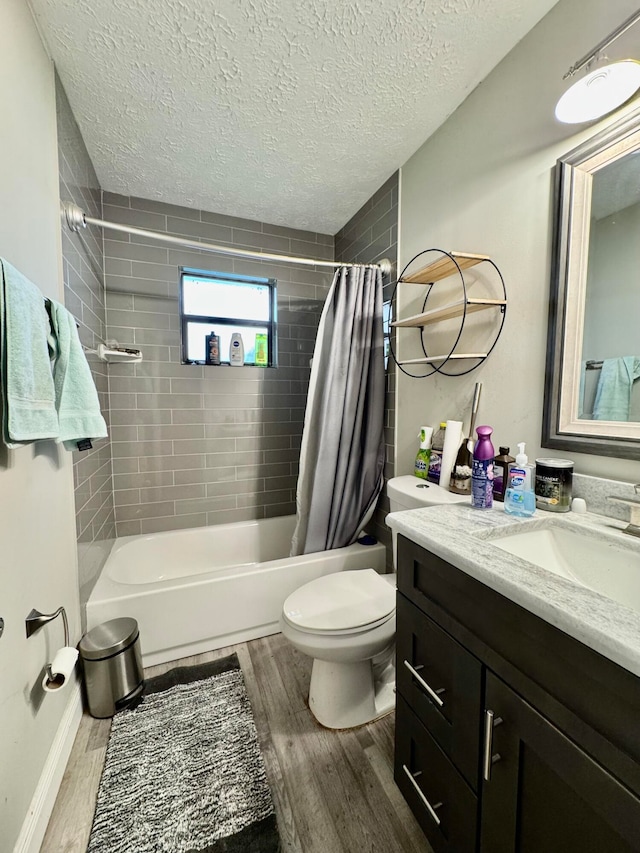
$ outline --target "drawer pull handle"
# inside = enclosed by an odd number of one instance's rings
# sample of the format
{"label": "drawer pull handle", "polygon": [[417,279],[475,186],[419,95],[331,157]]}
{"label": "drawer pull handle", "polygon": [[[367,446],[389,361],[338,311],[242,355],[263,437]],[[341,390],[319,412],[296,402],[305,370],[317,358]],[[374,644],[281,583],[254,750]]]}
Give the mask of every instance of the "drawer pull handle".
{"label": "drawer pull handle", "polygon": [[499,753],[492,755],[493,729],[504,721],[500,717],[494,718],[494,712],[491,710],[485,710],[484,731],[483,771],[483,777],[485,781],[489,782],[491,777],[491,766],[502,759]]}
{"label": "drawer pull handle", "polygon": [[427,683],[419,674],[415,668],[405,659],[404,664],[411,674],[439,707],[441,707],[445,704],[438,694],[444,693],[445,692],[444,688],[441,688],[437,691],[431,688]]}
{"label": "drawer pull handle", "polygon": [[415,780],[415,777],[420,775],[422,771],[419,771],[414,774],[403,764],[403,770],[423,803],[429,812],[432,818],[438,826],[441,822],[435,811],[442,806],[442,802],[436,803],[433,807],[430,803]]}

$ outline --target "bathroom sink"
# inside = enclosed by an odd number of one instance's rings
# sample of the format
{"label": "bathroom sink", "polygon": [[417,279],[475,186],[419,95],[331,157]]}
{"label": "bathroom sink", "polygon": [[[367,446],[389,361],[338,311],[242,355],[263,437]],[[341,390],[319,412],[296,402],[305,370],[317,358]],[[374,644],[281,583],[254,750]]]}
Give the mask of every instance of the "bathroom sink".
{"label": "bathroom sink", "polygon": [[640,549],[634,541],[629,544],[615,541],[620,534],[602,537],[591,535],[585,531],[551,524],[545,527],[521,531],[491,539],[491,544],[503,550],[564,578],[592,589],[624,605],[640,612]]}

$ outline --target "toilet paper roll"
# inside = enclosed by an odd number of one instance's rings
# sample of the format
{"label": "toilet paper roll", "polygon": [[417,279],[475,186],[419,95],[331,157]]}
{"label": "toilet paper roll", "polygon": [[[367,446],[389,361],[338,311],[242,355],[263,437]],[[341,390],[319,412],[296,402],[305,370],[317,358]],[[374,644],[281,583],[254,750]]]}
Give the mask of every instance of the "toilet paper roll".
{"label": "toilet paper roll", "polygon": [[71,647],[64,647],[58,650],[49,668],[50,668],[51,678],[47,672],[42,681],[42,686],[45,692],[55,692],[65,687],[69,680],[74,670],[75,665],[78,658],[78,650]]}
{"label": "toilet paper roll", "polygon": [[441,470],[439,485],[444,488],[448,488],[450,483],[451,474],[457,455],[462,438],[462,422],[453,420],[446,420],[445,440],[443,448]]}

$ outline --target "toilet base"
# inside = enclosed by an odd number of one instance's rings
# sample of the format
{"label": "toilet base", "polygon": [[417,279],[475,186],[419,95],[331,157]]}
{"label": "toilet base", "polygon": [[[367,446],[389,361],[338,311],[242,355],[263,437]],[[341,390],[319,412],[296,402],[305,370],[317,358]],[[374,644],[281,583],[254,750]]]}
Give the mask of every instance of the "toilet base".
{"label": "toilet base", "polygon": [[385,661],[379,661],[381,656],[374,660],[366,660],[353,663],[338,663],[314,659],[309,692],[309,707],[317,721],[324,727],[332,729],[342,729],[360,726],[379,718],[395,709],[395,667],[392,653],[390,661],[388,654]]}

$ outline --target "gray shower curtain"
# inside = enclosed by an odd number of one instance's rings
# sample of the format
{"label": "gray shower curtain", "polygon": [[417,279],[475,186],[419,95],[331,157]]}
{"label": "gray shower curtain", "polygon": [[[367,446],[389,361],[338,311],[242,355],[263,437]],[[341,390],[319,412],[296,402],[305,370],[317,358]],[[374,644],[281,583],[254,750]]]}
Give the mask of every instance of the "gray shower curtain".
{"label": "gray shower curtain", "polygon": [[382,277],[379,267],[343,267],[337,270],[321,316],[313,359],[303,432],[297,493],[297,522],[292,542],[292,556],[337,548],[353,543],[372,513],[383,485],[384,447],[383,433],[385,384],[382,315]]}

